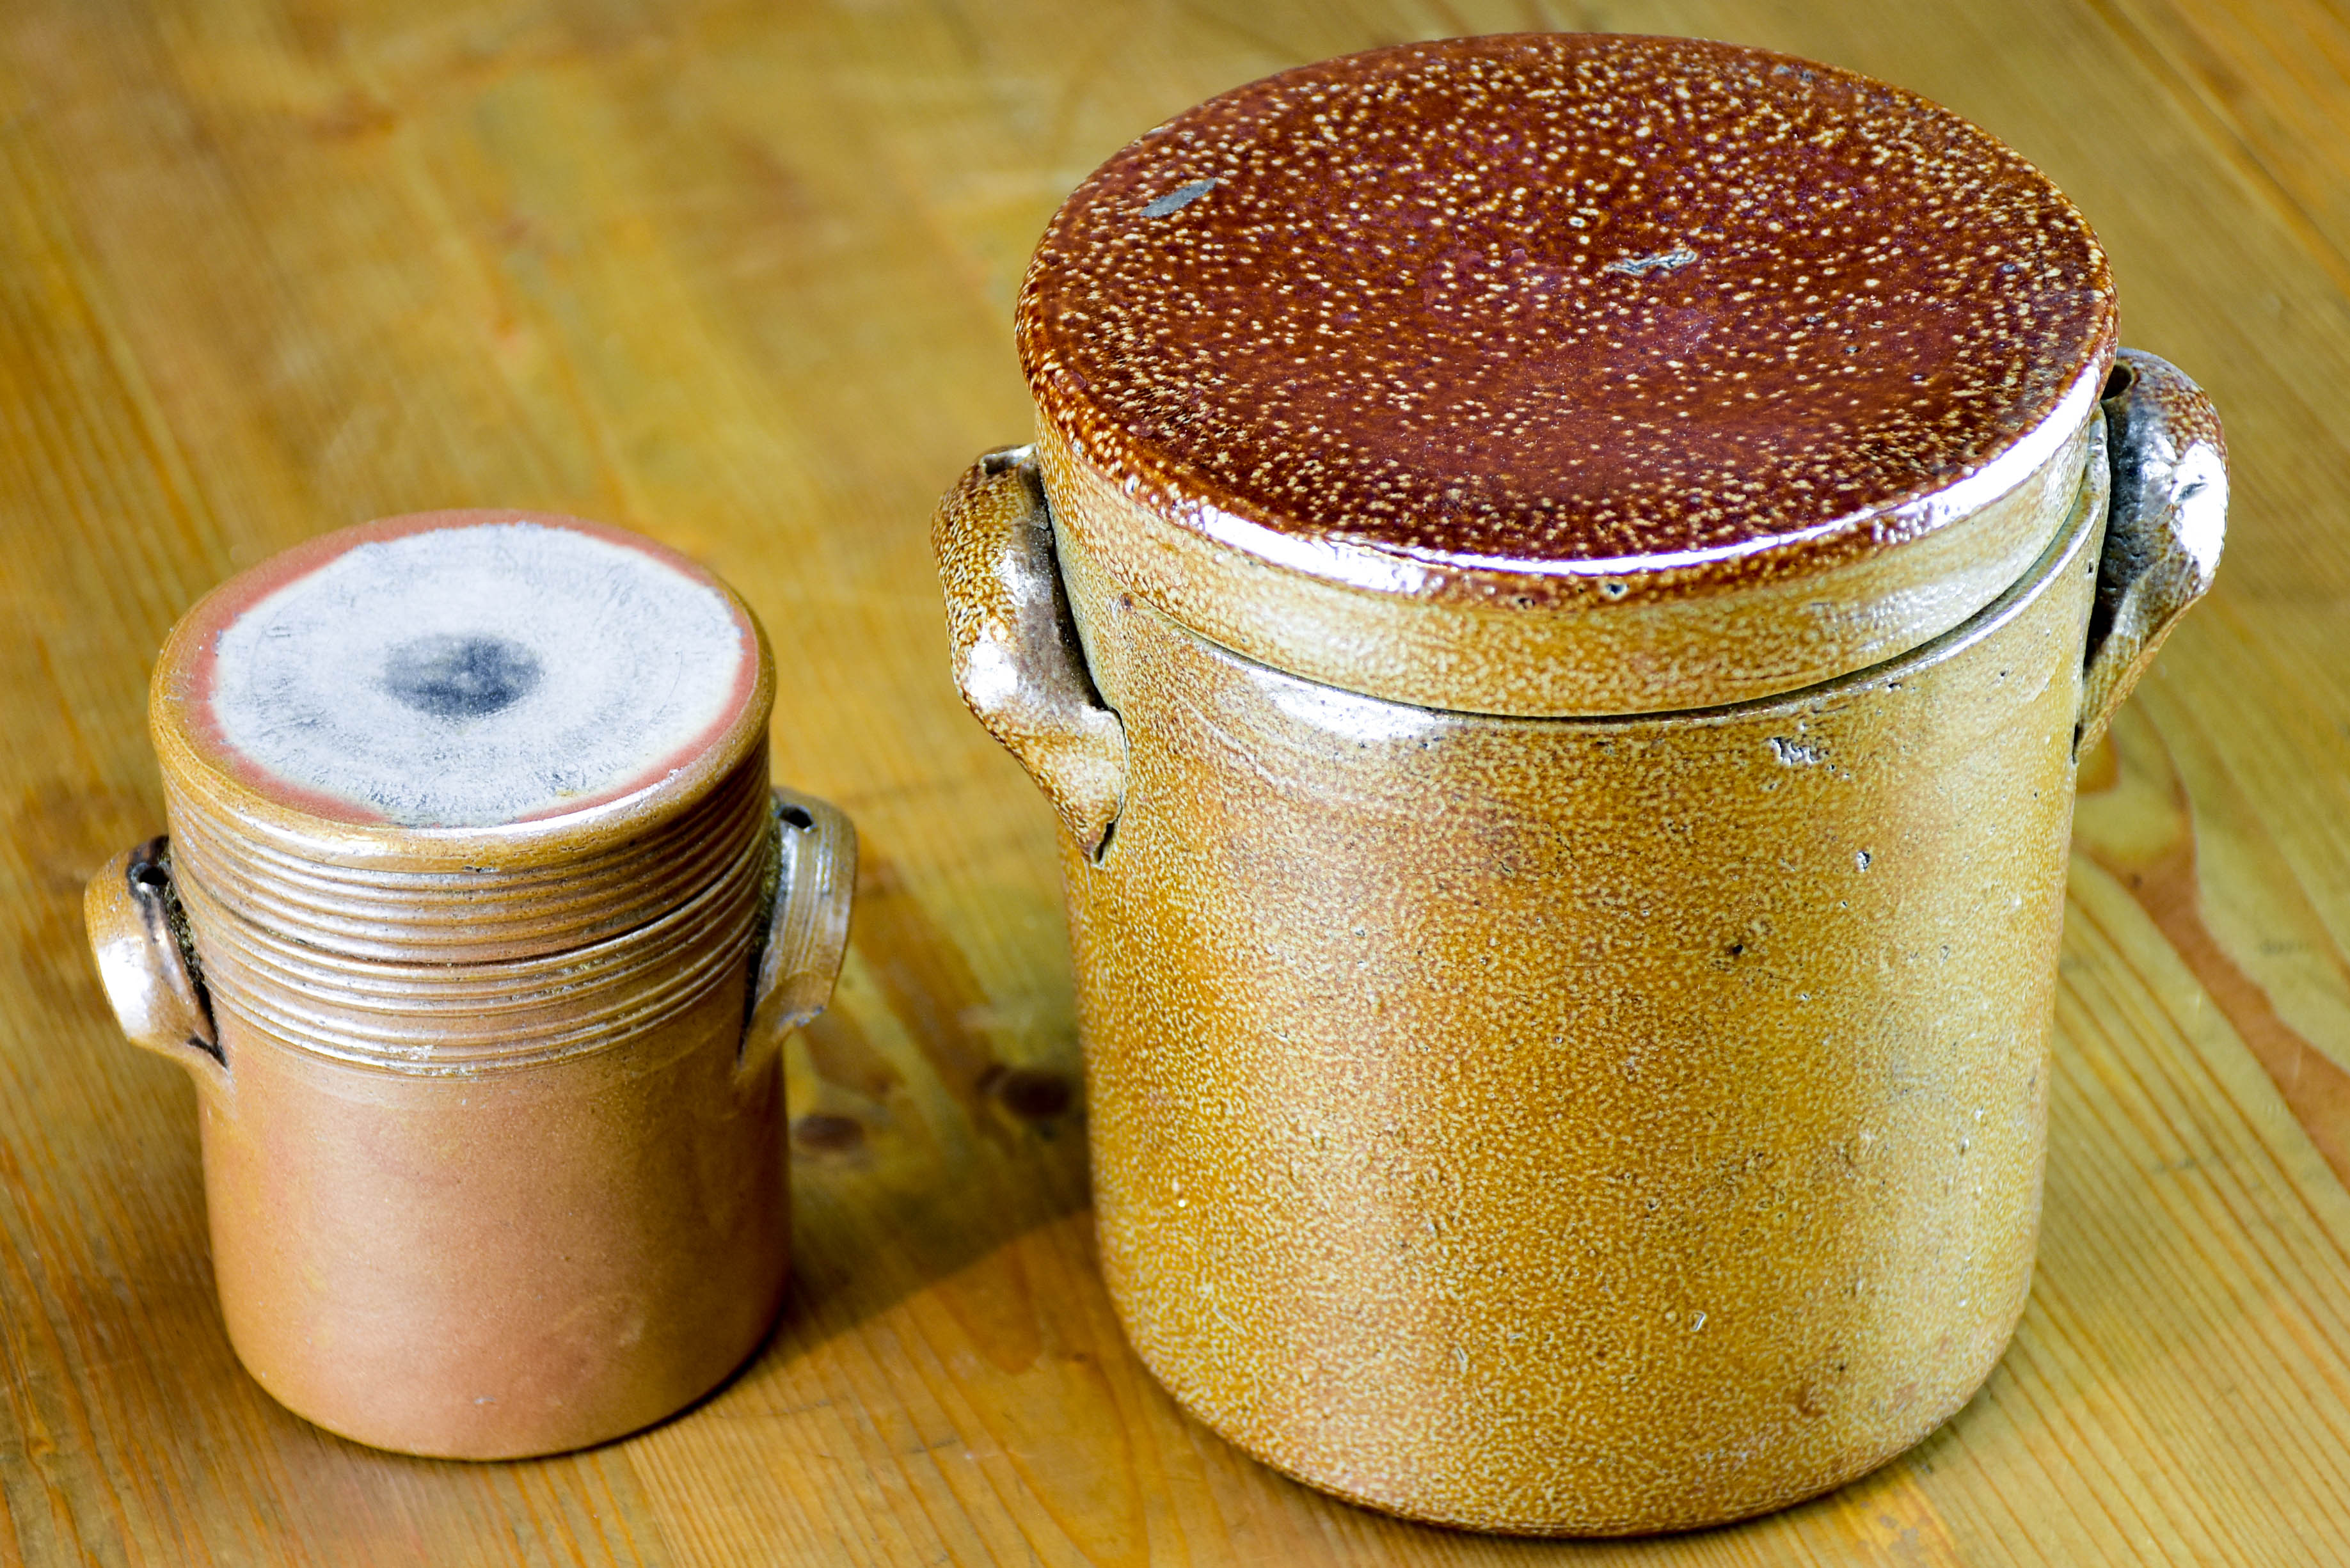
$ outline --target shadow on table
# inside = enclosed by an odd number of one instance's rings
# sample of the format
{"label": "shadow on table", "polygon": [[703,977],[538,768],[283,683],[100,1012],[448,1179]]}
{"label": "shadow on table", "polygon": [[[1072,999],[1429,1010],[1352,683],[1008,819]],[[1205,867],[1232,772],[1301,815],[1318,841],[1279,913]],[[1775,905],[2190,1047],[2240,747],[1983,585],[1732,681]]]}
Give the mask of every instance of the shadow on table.
{"label": "shadow on table", "polygon": [[[957,1298],[1025,1288],[1008,1275],[992,1286],[962,1277],[1023,1237],[1084,1213],[1087,1201],[1081,1064],[1074,1029],[1017,1015],[992,1002],[960,948],[919,900],[894,863],[868,850],[859,877],[850,955],[834,1006],[805,1030],[790,1049],[795,1235],[792,1284],[774,1355],[845,1331],[944,1281]],[[1066,992],[1066,966],[1054,979]]]}

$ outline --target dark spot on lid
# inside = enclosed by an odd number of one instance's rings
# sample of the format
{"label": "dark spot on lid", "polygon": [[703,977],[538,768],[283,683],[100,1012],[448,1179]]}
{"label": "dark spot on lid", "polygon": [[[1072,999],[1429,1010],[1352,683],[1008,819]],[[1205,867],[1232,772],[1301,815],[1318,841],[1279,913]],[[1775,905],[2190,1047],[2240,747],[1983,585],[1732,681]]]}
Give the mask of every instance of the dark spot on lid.
{"label": "dark spot on lid", "polygon": [[487,634],[459,636],[431,634],[399,644],[387,652],[381,680],[382,688],[404,705],[439,719],[477,719],[504,710],[530,693],[541,682],[543,672],[538,658],[518,642]]}

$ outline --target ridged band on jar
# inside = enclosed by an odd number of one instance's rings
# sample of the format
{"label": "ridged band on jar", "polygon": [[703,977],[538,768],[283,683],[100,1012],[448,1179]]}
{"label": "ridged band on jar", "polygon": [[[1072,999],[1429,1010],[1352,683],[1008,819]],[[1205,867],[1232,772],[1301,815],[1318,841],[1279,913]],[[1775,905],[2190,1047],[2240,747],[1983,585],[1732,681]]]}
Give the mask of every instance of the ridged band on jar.
{"label": "ridged band on jar", "polygon": [[526,1065],[614,1046],[658,1027],[700,1003],[714,987],[746,979],[758,922],[775,895],[775,856],[771,822],[768,839],[685,902],[653,920],[590,944],[528,958],[457,964],[352,957],[326,951],[248,919],[215,900],[201,880],[175,864],[174,882],[187,914],[213,1006],[241,1017],[281,1043],[326,1057],[408,1074],[447,1075]]}
{"label": "ridged band on jar", "polygon": [[202,885],[220,908],[323,950],[389,961],[427,954],[445,963],[493,963],[579,948],[644,923],[696,898],[752,856],[767,826],[768,748],[761,733],[746,757],[671,819],[596,845],[575,859],[546,860],[502,846],[476,846],[456,868],[411,868],[327,857],[326,847],[256,814],[243,791],[203,788],[217,782],[191,767],[166,771],[166,801],[177,873]]}

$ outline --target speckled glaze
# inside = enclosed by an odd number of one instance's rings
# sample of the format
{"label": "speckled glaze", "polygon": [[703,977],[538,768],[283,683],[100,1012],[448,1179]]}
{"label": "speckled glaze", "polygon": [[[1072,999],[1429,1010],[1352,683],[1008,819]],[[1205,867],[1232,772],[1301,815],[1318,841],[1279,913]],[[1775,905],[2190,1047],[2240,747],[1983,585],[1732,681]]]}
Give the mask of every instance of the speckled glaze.
{"label": "speckled glaze", "polygon": [[1497,1531],[1605,1532],[1683,1528],[1748,1515],[1840,1484],[1914,1442],[1960,1407],[1997,1361],[2029,1287],[2043,1142],[2046,1031],[2061,923],[2074,737],[2105,487],[2093,485],[2038,572],[1965,628],[1907,659],[1797,697],[1663,719],[1525,721],[1413,709],[1305,681],[1222,650],[1113,589],[1080,546],[1062,555],[1102,696],[1126,721],[1132,758],[1128,804],[1098,866],[1071,845],[1064,869],[1076,951],[1101,1264],[1130,1339],[1160,1381],[1212,1428],[1283,1470],[1344,1496],[1417,1517]]}
{"label": "speckled glaze", "polygon": [[854,830],[832,806],[766,785],[773,662],[750,611],[700,568],[629,535],[556,519],[648,554],[724,595],[753,656],[713,732],[628,787],[520,824],[460,829],[401,827],[306,794],[239,756],[208,723],[206,671],[222,625],[273,586],[364,544],[513,515],[434,513],[334,534],[224,585],[183,619],[158,661],[151,714],[172,831],[117,858],[90,882],[85,906],[99,968],[128,1037],[188,1068],[198,1087],[213,1270],[229,1338],[255,1379],[298,1415],[374,1447],[455,1459],[515,1458],[594,1444],[658,1420],[709,1390],[757,1346],[779,1303],[788,1256],[779,1040],[825,1005],[841,956],[855,864]]}
{"label": "speckled glaze", "polygon": [[1549,35],[1462,39],[1374,52],[1286,72],[1213,99],[1138,140],[1073,193],[1042,241],[1019,304],[1017,330],[1055,496],[1097,480],[1103,496],[1066,503],[1066,523],[1144,599],[1266,662],[1401,701],[1524,715],[1667,711],[1807,685],[1912,648],[1981,610],[2037,558],[2071,497],[2084,429],[2115,347],[2107,264],[2078,212],[2023,160],[1945,109],[1865,78],[1759,51],[1680,39]]}
{"label": "speckled glaze", "polygon": [[1085,1047],[1101,1264],[1132,1343],[1162,1383],[1214,1429],[1295,1478],[1394,1513],[1486,1531],[1606,1535],[1721,1523],[1830,1489],[1913,1443],[1962,1404],[1997,1361],[2029,1289],[2044,1144],[2047,1047],[2076,757],[2212,573],[2225,524],[2225,452],[2207,400],[2168,364],[2113,346],[2110,280],[2079,215],[2012,152],[1909,94],[1780,57],[1678,40],[1497,37],[1400,48],[1284,74],[1182,115],[1112,160],[1055,220],[1024,293],[1020,331],[1040,415],[1035,446],[985,457],[946,498],[935,527],[960,689],[1059,811]]}

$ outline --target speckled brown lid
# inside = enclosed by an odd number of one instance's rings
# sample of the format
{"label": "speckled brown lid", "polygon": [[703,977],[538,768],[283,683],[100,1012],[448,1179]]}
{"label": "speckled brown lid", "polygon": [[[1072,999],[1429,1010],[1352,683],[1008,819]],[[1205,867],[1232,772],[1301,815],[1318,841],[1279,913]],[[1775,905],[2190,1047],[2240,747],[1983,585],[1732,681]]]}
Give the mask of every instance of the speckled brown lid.
{"label": "speckled brown lid", "polygon": [[[2107,263],[2081,215],[2039,172],[1985,132],[1915,96],[1856,75],[1758,51],[1686,39],[1529,34],[1384,49],[1289,71],[1213,99],[1131,143],[1085,182],[1053,220],[1019,302],[1019,348],[1038,400],[1083,456],[1192,525],[1280,560],[1287,539],[1351,544],[1401,563],[1550,573],[1737,555],[1793,536],[1864,527],[1880,540],[1932,524],[1904,507],[2005,459],[2111,353],[2115,317]],[[1401,586],[1412,574],[1358,562],[1367,587]]]}
{"label": "speckled brown lid", "polygon": [[1274,566],[1373,593],[1537,607],[1605,591],[1810,572],[1899,546],[2013,488],[2080,431],[2115,348],[2115,312],[2107,263],[2080,213],[2033,168],[1987,133],[1916,96],[1848,72],[1721,43],[1618,36],[1520,34],[1394,47],[1294,69],[1213,99],[1135,140],[1089,178],[1059,210],[1037,252],[1018,305],[1018,344],[1047,439],[1118,493],[1180,529]]}

